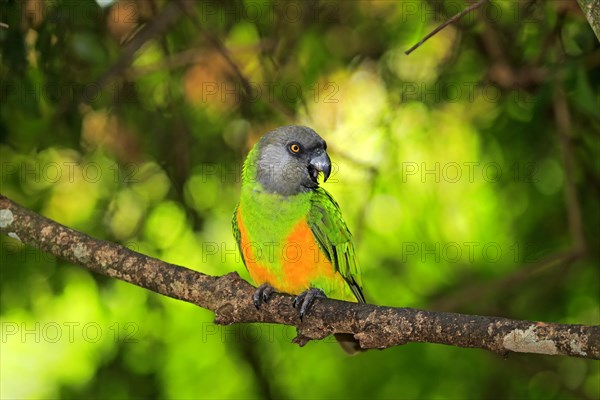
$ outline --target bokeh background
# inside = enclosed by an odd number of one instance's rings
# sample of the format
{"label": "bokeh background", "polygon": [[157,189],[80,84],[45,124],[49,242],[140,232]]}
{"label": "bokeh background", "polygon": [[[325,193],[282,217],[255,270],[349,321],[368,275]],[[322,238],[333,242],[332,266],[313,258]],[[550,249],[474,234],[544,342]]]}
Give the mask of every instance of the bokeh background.
{"label": "bokeh background", "polygon": [[[335,171],[324,187],[334,195],[355,238],[367,298],[370,303],[565,323],[599,324],[600,66],[600,44],[575,1],[492,1],[436,35],[407,57],[404,52],[433,28],[470,4],[462,1],[176,1],[152,0],[0,1],[0,60],[0,127],[1,193],[29,208],[70,227],[163,260],[217,276],[235,271],[247,277],[231,235],[230,220],[239,195],[241,162],[259,136],[279,125],[306,124],[327,139]],[[600,398],[600,363],[584,359],[514,354],[505,359],[485,351],[419,343],[347,357],[332,340],[309,343],[304,349],[291,344],[295,329],[272,325],[214,326],[212,312],[89,272],[1,236],[0,281],[0,395],[3,399],[30,398],[220,398],[384,398],[391,399],[484,398]]]}

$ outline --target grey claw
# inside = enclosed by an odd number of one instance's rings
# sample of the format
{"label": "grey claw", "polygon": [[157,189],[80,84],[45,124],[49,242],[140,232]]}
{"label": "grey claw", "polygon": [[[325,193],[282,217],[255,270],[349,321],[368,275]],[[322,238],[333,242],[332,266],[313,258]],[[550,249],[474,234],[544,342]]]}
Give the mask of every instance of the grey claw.
{"label": "grey claw", "polygon": [[303,292],[294,298],[292,304],[294,308],[300,307],[299,315],[302,322],[304,315],[311,309],[312,305],[317,298],[326,298],[325,293],[320,289],[315,288],[311,288]]}
{"label": "grey claw", "polygon": [[262,303],[266,303],[274,292],[273,287],[266,283],[259,286],[256,290],[253,295],[253,302],[256,308],[259,309]]}

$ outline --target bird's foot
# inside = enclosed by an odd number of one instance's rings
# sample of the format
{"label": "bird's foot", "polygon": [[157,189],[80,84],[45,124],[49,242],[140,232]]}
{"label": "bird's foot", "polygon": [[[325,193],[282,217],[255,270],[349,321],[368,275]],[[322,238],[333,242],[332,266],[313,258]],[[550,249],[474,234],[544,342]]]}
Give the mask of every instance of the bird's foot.
{"label": "bird's foot", "polygon": [[325,293],[320,289],[315,288],[311,288],[301,293],[296,297],[295,297],[292,304],[294,308],[299,308],[299,315],[301,320],[303,320],[304,315],[308,312],[314,302],[318,298],[326,298]]}
{"label": "bird's foot", "polygon": [[262,303],[266,303],[274,292],[274,288],[268,284],[264,283],[257,288],[253,295],[253,302],[256,308],[259,309]]}

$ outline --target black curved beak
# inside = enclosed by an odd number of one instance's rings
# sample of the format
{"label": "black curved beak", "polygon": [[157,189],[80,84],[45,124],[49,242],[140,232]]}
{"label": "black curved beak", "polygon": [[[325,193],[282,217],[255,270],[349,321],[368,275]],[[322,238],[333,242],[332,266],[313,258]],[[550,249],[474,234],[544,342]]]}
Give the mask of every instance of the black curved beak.
{"label": "black curved beak", "polygon": [[326,182],[330,175],[331,171],[331,161],[328,155],[324,150],[311,158],[309,165],[309,173],[311,178],[313,182],[318,183],[318,177],[320,171],[324,174],[324,182]]}

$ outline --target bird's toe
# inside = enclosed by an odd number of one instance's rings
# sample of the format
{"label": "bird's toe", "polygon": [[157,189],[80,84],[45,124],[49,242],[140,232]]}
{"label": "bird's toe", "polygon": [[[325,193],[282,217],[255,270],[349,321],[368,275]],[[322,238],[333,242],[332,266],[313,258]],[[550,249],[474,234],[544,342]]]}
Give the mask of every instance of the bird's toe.
{"label": "bird's toe", "polygon": [[311,288],[296,296],[293,300],[292,304],[294,308],[299,308],[299,315],[301,320],[310,309],[312,305],[317,298],[326,298],[325,293],[320,289],[315,288]]}
{"label": "bird's toe", "polygon": [[258,310],[262,304],[267,302],[272,294],[274,293],[274,288],[268,284],[264,283],[257,288],[253,295],[253,303]]}

